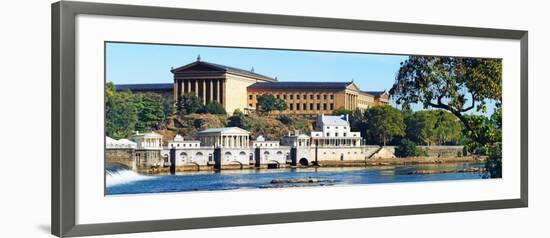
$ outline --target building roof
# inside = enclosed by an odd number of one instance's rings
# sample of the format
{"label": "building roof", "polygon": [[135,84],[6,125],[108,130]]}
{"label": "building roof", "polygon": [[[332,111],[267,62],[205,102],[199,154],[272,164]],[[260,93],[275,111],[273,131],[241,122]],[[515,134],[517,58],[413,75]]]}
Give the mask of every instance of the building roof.
{"label": "building roof", "polygon": [[318,116],[318,122],[322,123],[321,127],[322,126],[349,126],[349,123],[347,119],[347,115],[330,116],[322,114]]}
{"label": "building roof", "polygon": [[375,96],[380,96],[386,93],[386,90],[382,91],[360,91],[363,93]]}
{"label": "building roof", "polygon": [[253,84],[248,87],[250,89],[337,89],[341,90],[345,89],[354,82],[258,82]]}
{"label": "building roof", "polygon": [[211,128],[201,131],[197,133],[199,136],[203,134],[212,134],[210,133],[219,134],[249,134],[249,132],[243,129],[236,127],[226,127],[224,128]]}
{"label": "building roof", "polygon": [[140,137],[157,138],[163,138],[163,136],[159,134],[152,131],[151,132],[139,133],[139,131],[137,131],[136,134],[133,135],[134,139],[136,137]]}
{"label": "building roof", "polygon": [[154,84],[121,84],[115,85],[115,89],[118,91],[124,91],[129,90],[134,92],[149,91],[172,91],[173,87],[173,83],[158,83]]}
{"label": "building roof", "polygon": [[172,73],[180,72],[198,65],[203,66],[204,66],[229,73],[245,76],[261,79],[267,81],[275,82],[278,80],[277,79],[257,73],[256,73],[252,70],[246,70],[230,66],[213,63],[202,61],[197,60],[197,61],[191,63],[171,70]]}

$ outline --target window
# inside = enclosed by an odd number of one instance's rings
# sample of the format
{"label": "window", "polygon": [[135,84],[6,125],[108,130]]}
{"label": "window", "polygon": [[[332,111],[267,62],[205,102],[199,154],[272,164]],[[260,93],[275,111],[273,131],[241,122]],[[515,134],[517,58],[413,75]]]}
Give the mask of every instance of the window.
{"label": "window", "polygon": [[343,133],[343,136],[346,137],[346,133]]}
{"label": "window", "polygon": [[253,104],[249,104],[249,107],[253,107]]}
{"label": "window", "polygon": [[320,104],[318,102],[316,106],[317,110],[320,110]]}
{"label": "window", "polygon": [[327,131],[326,136],[329,137],[330,135],[329,131],[328,133]]}
{"label": "window", "polygon": [[323,105],[323,110],[327,110],[327,105],[325,102]]}
{"label": "window", "polygon": [[300,95],[297,94],[296,97],[297,101],[298,100],[300,99]]}
{"label": "window", "polygon": [[321,99],[320,98],[320,95],[315,95],[317,96],[317,100]]}
{"label": "window", "polygon": [[310,103],[310,110],[314,110],[314,104],[312,103]]}
{"label": "window", "polygon": [[280,95],[277,94],[276,97],[278,100],[280,97]]}
{"label": "window", "polygon": [[307,95],[304,94],[302,97],[302,99],[305,99],[303,100],[307,99]]}
{"label": "window", "polygon": [[314,98],[313,94],[310,94],[310,99],[313,100]]}
{"label": "window", "polygon": [[249,95],[249,100],[252,100],[253,99],[253,95]]}
{"label": "window", "polygon": [[293,95],[289,95],[290,99],[293,100]]}
{"label": "window", "polygon": [[334,110],[334,104],[332,103],[330,103],[330,110]]}
{"label": "window", "polygon": [[332,93],[330,96],[331,101],[332,100],[334,99],[334,95]]}
{"label": "window", "polygon": [[300,110],[300,104],[298,103],[296,103],[296,110]]}
{"label": "window", "polygon": [[338,133],[336,131],[335,136],[338,137]]}
{"label": "window", "polygon": [[323,95],[323,99],[326,100],[327,99],[327,95]]}
{"label": "window", "polygon": [[285,95],[287,94],[283,95],[283,99],[287,100],[285,99],[287,99],[287,95]]}
{"label": "window", "polygon": [[304,102],[302,106],[303,110],[307,110],[307,104],[305,103]]}
{"label": "window", "polygon": [[295,110],[293,108],[293,104],[289,104],[290,111],[291,110]]}

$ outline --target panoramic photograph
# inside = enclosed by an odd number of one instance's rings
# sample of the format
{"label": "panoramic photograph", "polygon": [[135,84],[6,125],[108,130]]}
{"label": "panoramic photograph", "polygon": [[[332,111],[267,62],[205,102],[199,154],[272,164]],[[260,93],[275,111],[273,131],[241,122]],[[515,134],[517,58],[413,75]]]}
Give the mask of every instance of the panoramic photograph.
{"label": "panoramic photograph", "polygon": [[105,195],[234,190],[241,189],[273,189],[392,183],[487,179],[502,179],[502,59],[317,51],[115,42],[105,42]]}

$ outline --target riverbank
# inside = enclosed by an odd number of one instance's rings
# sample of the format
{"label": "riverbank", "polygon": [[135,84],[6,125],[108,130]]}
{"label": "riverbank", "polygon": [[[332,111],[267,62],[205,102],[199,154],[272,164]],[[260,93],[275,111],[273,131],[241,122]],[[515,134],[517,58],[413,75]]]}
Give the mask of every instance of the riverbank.
{"label": "riverbank", "polygon": [[383,166],[406,165],[436,164],[453,163],[480,163],[485,162],[486,158],[485,156],[462,156],[458,157],[415,157],[395,158],[373,159],[362,160],[352,161],[320,161],[317,166],[324,167],[341,167],[374,166]]}

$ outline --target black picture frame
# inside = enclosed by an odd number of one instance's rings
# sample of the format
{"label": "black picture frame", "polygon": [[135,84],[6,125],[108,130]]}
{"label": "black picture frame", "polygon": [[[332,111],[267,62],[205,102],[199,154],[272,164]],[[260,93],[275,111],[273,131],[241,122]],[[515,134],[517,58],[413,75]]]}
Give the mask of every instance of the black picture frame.
{"label": "black picture frame", "polygon": [[[51,233],[60,237],[67,237],[138,232],[144,232],[251,225],[314,221],[434,213],[528,207],[528,31],[419,24],[357,20],[232,12],[129,5],[62,1],[52,4],[52,56],[51,88],[52,92],[52,138],[51,180],[52,184],[51,199]],[[202,21],[320,28],[437,35],[492,38],[518,40],[520,44],[521,76],[521,136],[520,140],[521,166],[520,198],[516,199],[415,205],[313,211],[195,218],[93,224],[76,224],[75,183],[75,155],[76,125],[75,110],[75,17],[80,14]]]}

